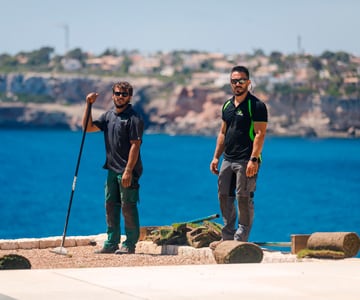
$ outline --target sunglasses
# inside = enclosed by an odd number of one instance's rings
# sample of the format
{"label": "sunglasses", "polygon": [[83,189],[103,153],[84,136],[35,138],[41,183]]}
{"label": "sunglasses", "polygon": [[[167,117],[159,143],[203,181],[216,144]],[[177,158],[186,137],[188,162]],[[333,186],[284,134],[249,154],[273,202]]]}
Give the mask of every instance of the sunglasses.
{"label": "sunglasses", "polygon": [[129,96],[129,93],[127,92],[113,92],[114,95],[118,97],[120,96],[127,97]]}
{"label": "sunglasses", "polygon": [[239,79],[231,79],[231,83],[235,85],[236,84],[238,83],[243,84],[244,84],[249,80],[245,78],[241,78]]}

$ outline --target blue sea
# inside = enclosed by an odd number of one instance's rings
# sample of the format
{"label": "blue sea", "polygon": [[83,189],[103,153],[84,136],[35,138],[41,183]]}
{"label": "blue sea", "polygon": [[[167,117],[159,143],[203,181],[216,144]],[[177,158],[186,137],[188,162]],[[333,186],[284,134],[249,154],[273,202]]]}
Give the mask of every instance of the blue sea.
{"label": "blue sea", "polygon": [[[250,240],[260,242],[289,242],[292,234],[309,234],[320,231],[333,231],[360,232],[360,139],[315,139],[266,137],[263,154],[264,161],[260,170],[255,198],[255,218]],[[0,130],[0,239],[32,238],[62,236],[83,132],[36,130]],[[200,218],[220,213],[217,197],[217,177],[209,172],[209,164],[212,158],[217,137],[187,136],[175,136],[147,134],[144,138],[141,152],[144,168],[141,184],[139,211],[141,226],[168,225]],[[106,231],[104,211],[104,186],[106,171],[102,168],[105,156],[102,133],[87,133],[85,141],[68,225],[67,236],[100,234]],[[222,224],[222,218],[216,220]]]}

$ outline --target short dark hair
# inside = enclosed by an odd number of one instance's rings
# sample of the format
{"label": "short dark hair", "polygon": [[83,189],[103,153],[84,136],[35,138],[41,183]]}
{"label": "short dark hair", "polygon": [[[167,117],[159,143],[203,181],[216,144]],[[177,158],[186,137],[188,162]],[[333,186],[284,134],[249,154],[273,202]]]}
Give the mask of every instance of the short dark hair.
{"label": "short dark hair", "polygon": [[124,90],[128,92],[131,97],[133,94],[133,88],[131,84],[129,82],[125,81],[122,81],[115,83],[112,88],[113,94],[116,87],[122,90]]}
{"label": "short dark hair", "polygon": [[240,72],[245,73],[248,79],[250,78],[249,70],[246,67],[242,66],[236,66],[232,68],[231,73],[231,74],[235,72]]}

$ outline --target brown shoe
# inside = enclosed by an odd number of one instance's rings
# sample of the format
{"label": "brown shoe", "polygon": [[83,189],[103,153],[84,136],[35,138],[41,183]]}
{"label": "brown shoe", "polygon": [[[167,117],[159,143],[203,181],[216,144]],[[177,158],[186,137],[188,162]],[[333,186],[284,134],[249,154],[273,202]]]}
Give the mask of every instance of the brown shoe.
{"label": "brown shoe", "polygon": [[95,254],[112,254],[116,252],[118,248],[119,247],[104,247],[100,249],[94,251]]}
{"label": "brown shoe", "polygon": [[209,244],[209,248],[212,250],[216,250],[215,249],[219,244],[223,242],[223,239],[220,239],[222,240],[212,242]]}
{"label": "brown shoe", "polygon": [[118,250],[115,251],[115,254],[120,254],[118,255],[125,254],[135,254],[135,248],[130,248],[125,246],[121,246]]}

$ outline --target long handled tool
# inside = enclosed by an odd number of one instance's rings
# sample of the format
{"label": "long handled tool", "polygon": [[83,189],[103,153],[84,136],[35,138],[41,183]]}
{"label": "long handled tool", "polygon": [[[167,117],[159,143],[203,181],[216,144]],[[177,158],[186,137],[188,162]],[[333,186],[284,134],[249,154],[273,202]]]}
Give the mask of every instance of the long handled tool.
{"label": "long handled tool", "polygon": [[200,223],[204,221],[212,220],[218,218],[219,218],[219,214],[215,214],[205,217],[197,219],[196,219],[186,222],[183,223]]}
{"label": "long handled tool", "polygon": [[258,242],[254,241],[256,242],[251,242],[258,245],[258,246],[262,246],[279,247],[291,247],[291,242]]}
{"label": "long handled tool", "polygon": [[[75,190],[78,173],[83,148],[86,134],[86,127],[83,131],[82,139],[76,166],[75,173],[73,180],[71,193],[65,223],[62,239],[61,246],[50,251],[57,254],[67,255],[67,251],[64,247],[67,229],[70,214],[72,203],[73,197]],[[87,127],[91,112],[91,103],[88,103],[86,119],[85,123]]]}

